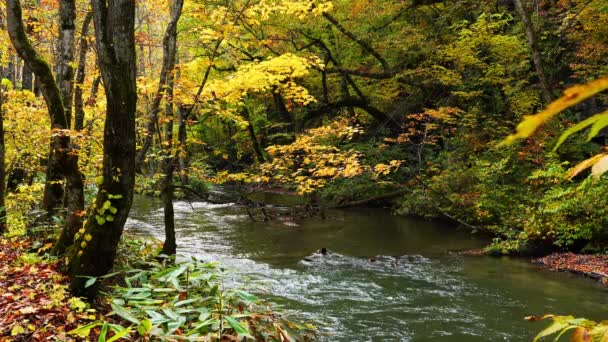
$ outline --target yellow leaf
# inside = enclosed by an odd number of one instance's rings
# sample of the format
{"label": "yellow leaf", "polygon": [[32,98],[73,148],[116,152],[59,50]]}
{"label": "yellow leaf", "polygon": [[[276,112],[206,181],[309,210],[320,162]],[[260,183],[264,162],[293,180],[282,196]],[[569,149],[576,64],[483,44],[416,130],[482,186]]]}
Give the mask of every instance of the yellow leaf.
{"label": "yellow leaf", "polygon": [[608,89],[608,78],[602,78],[583,85],[577,85],[564,91],[564,96],[549,104],[547,108],[538,114],[525,116],[521,123],[516,127],[516,133],[509,136],[498,145],[503,146],[511,144],[517,140],[527,138],[533,134],[541,125],[562,111],[587,99],[602,91]]}
{"label": "yellow leaf", "polygon": [[16,336],[22,334],[23,334],[27,331],[23,327],[19,325],[15,325],[12,329],[11,332],[11,336]]}
{"label": "yellow leaf", "polygon": [[608,171],[608,155],[607,155],[598,160],[593,166],[592,169],[592,175],[597,178],[598,178],[603,174]]}
{"label": "yellow leaf", "polygon": [[597,163],[602,159],[607,156],[608,156],[608,154],[599,154],[597,155],[592,157],[580,163],[573,168],[568,172],[568,178],[572,179],[583,171],[591,167]]}

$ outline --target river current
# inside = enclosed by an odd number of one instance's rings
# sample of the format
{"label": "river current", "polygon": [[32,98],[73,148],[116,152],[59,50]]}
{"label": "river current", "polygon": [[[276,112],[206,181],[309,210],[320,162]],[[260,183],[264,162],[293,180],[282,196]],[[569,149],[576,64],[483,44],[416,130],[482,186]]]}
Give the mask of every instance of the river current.
{"label": "river current", "polygon": [[[520,259],[459,256],[452,252],[483,247],[488,242],[447,224],[394,216],[389,211],[378,209],[361,209],[329,212],[326,219],[308,219],[303,222],[252,222],[243,207],[231,204],[216,205],[204,202],[175,201],[178,255],[182,257],[194,256],[206,260],[218,261],[228,269],[228,281],[248,284],[259,289],[257,293],[289,310],[302,321],[313,321],[321,330],[325,341],[530,341],[548,322],[531,323],[524,320],[525,316],[549,313],[574,315],[599,320],[608,318],[608,291],[592,281],[567,274],[547,271]],[[163,239],[163,205],[156,199],[137,195],[127,225],[128,232],[139,236]],[[323,246],[332,252],[329,256],[313,255]]]}

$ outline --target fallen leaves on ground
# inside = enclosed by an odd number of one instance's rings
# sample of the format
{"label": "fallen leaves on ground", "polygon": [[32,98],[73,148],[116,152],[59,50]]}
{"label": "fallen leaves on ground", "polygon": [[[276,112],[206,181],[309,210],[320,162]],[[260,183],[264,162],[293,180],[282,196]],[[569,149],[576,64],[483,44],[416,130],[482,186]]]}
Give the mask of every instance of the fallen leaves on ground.
{"label": "fallen leaves on ground", "polygon": [[18,240],[0,239],[0,342],[19,341],[52,341],[56,340],[71,341],[65,333],[81,324],[97,319],[94,310],[88,308],[87,304],[80,299],[69,295],[67,278],[58,271],[58,263],[42,259],[37,253],[30,253],[32,246],[31,242],[26,240]]}
{"label": "fallen leaves on ground", "polygon": [[546,266],[553,270],[560,271],[567,271],[585,275],[598,280],[602,282],[603,284],[608,285],[608,255],[590,255],[570,253],[555,253],[545,257],[533,261]]}

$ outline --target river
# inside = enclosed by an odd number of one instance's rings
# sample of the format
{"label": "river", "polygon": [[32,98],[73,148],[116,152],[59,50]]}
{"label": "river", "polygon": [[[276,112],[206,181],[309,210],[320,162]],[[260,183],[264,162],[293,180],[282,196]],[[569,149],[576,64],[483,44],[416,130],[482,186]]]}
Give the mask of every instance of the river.
{"label": "river", "polygon": [[[175,201],[178,255],[220,261],[229,271],[229,281],[264,286],[266,298],[292,311],[304,321],[314,321],[324,334],[322,339],[328,341],[530,341],[548,322],[531,323],[524,320],[525,316],[549,313],[574,315],[599,320],[608,318],[608,290],[595,282],[568,274],[552,272],[539,268],[522,259],[458,256],[449,252],[482,247],[488,242],[447,224],[394,216],[382,209],[360,209],[329,212],[327,219],[309,219],[296,226],[278,221],[268,222],[252,222],[243,208],[231,204],[219,205],[202,202]],[[156,199],[136,195],[127,226],[129,233],[163,239],[162,204]],[[321,246],[335,252],[327,257],[310,257]]]}

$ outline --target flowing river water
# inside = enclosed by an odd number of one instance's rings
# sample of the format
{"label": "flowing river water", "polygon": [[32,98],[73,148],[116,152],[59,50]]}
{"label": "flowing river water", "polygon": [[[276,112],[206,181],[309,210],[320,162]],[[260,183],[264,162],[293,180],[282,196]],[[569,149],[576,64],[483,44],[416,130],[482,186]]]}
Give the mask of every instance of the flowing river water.
{"label": "flowing river water", "polygon": [[[531,323],[524,320],[525,316],[549,313],[574,315],[599,320],[608,318],[608,290],[592,281],[567,274],[547,271],[520,259],[459,256],[450,252],[482,247],[487,242],[447,224],[394,216],[382,209],[361,209],[329,212],[327,219],[309,219],[297,225],[280,222],[252,222],[243,207],[229,204],[217,205],[203,202],[175,201],[178,250],[179,256],[195,256],[204,260],[220,261],[228,270],[232,281],[260,284],[266,289],[265,298],[295,312],[304,321],[314,321],[324,334],[322,339],[328,341],[528,341],[549,322]],[[137,195],[126,227],[131,234],[163,238],[163,210],[159,200]],[[310,256],[322,246],[335,253],[325,257]]]}

